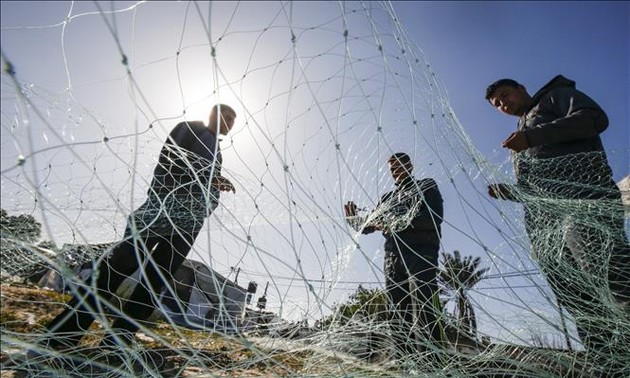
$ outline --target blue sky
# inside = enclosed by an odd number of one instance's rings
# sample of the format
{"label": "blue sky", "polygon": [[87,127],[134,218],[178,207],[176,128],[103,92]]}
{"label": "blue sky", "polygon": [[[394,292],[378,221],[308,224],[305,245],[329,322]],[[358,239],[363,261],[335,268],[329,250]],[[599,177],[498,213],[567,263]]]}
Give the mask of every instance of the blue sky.
{"label": "blue sky", "polygon": [[[376,3],[297,2],[293,3],[232,2],[205,3],[99,2],[103,14],[90,2],[2,2],[2,52],[12,64],[32,103],[28,110],[22,109],[10,76],[2,75],[2,207],[12,212],[33,213],[44,225],[46,235],[57,243],[110,242],[121,236],[128,212],[142,202],[161,143],[172,126],[185,119],[206,119],[209,107],[218,100],[233,105],[239,114],[234,131],[223,142],[225,173],[237,186],[237,193],[222,196],[222,206],[210,220],[191,254],[227,276],[234,265],[244,268],[239,280],[272,281],[270,299],[291,317],[316,317],[356,287],[357,282],[382,282],[382,236],[354,236],[342,220],[341,203],[352,198],[367,208],[393,186],[385,162],[391,152],[403,150],[413,154],[417,176],[434,176],[444,194],[446,213],[442,251],[458,250],[481,257],[495,279],[485,280],[474,295],[484,332],[514,340],[533,325],[541,327],[553,312],[537,290],[545,284],[536,274],[522,230],[520,206],[488,200],[484,185],[496,179],[512,180],[508,154],[499,144],[515,127],[517,119],[500,114],[483,99],[486,86],[498,78],[511,77],[525,85],[532,94],[556,74],[563,74],[604,108],[611,122],[602,136],[617,181],[629,174],[630,6],[628,2],[393,2],[399,25]],[[401,43],[392,37],[403,27],[409,40]],[[25,165],[15,165],[19,154],[27,157]],[[216,49],[216,61],[212,56],[209,40]],[[343,29],[348,30],[348,43],[344,43]],[[528,274],[507,278],[515,271]],[[121,64],[123,52],[130,66]],[[532,315],[523,322],[522,312]],[[507,322],[511,329],[500,329]]]}

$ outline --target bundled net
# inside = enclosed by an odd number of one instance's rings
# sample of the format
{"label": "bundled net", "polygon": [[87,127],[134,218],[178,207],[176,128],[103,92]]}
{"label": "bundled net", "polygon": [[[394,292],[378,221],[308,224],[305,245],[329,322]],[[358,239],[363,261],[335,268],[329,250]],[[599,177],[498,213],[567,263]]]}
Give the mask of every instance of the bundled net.
{"label": "bundled net", "polygon": [[[627,349],[630,319],[623,295],[627,249],[623,207],[597,152],[532,162],[516,155],[498,167],[477,151],[449,104],[447,94],[421,50],[409,38],[389,2],[185,2],[39,3],[46,10],[32,19],[29,3],[15,5],[16,19],[2,25],[2,367],[30,376],[393,376],[404,374],[550,377],[569,374],[587,376],[603,371],[622,372],[630,363]],[[101,339],[118,335],[110,320],[126,316],[121,308],[151,262],[127,278],[112,298],[103,298],[93,310],[97,320],[71,350],[48,348],[41,341],[51,336],[45,325],[65,308],[68,298],[86,291],[99,297],[92,271],[125,236],[127,217],[145,202],[161,148],[174,126],[183,121],[207,121],[211,107],[216,103],[229,104],[237,113],[235,128],[221,140],[221,174],[234,184],[235,193],[223,193],[199,232],[186,261],[175,273],[161,276],[167,287],[152,297],[155,310],[127,345],[114,351],[100,346]],[[429,340],[416,323],[406,331],[419,352],[399,355],[385,293],[382,236],[360,234],[369,224],[387,224],[390,230],[405,230],[423,205],[421,194],[406,212],[391,211],[395,204],[378,201],[393,185],[386,160],[399,150],[407,153],[414,164],[414,177],[435,179],[444,200],[439,298],[435,298],[441,337],[439,344]],[[488,198],[487,184],[514,181],[508,202]],[[360,205],[359,217],[347,220],[343,208],[349,199]],[[448,244],[468,246],[463,255],[443,249]],[[516,183],[510,162],[522,171]],[[170,204],[162,201],[153,207],[158,213]],[[40,41],[47,51],[28,50]],[[178,219],[160,218],[186,229]],[[55,289],[46,292],[24,282]]]}

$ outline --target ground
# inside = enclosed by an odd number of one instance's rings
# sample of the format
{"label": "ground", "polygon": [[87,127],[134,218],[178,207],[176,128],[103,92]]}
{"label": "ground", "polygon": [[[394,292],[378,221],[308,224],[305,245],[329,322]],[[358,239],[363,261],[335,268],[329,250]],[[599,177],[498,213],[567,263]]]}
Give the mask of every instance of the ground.
{"label": "ground", "polygon": [[[314,375],[325,376],[342,376],[341,366],[354,365],[357,372],[363,371],[363,376],[390,376],[382,368],[366,369],[360,366],[362,362],[345,355],[346,362],[331,354],[321,353],[293,344],[288,351],[288,341],[240,336],[232,336],[191,330],[161,322],[150,325],[151,337],[141,332],[136,336],[137,344],[135,349],[116,356],[124,367],[120,373],[108,372],[100,367],[111,360],[111,353],[104,352],[97,347],[103,330],[98,323],[93,324],[90,334],[84,337],[78,349],[72,352],[72,357],[51,362],[38,363],[51,358],[42,357],[33,364],[28,365],[22,360],[15,361],[13,355],[24,356],[17,342],[30,342],[44,331],[44,325],[60,312],[69,297],[52,291],[29,287],[1,285],[1,299],[0,324],[2,332],[2,351],[0,355],[2,366],[2,377],[25,377],[33,375],[39,376],[42,371],[55,372],[48,376],[68,375],[73,377],[102,376],[135,376],[139,375],[169,377],[241,377]],[[143,365],[142,361],[150,361],[159,366],[155,369]],[[137,358],[140,350],[144,359]],[[95,362],[86,364],[86,360]]]}
{"label": "ground", "polygon": [[365,360],[339,351],[334,345],[348,339],[357,342],[346,330],[341,333],[321,332],[303,340],[295,340],[248,334],[230,335],[199,331],[171,325],[162,321],[150,324],[144,331],[137,334],[135,346],[127,350],[104,350],[97,347],[104,331],[96,321],[77,349],[55,356],[48,351],[38,356],[26,358],[25,351],[44,330],[43,326],[61,311],[69,298],[56,292],[32,287],[1,285],[0,329],[2,338],[0,356],[1,378],[18,377],[134,377],[145,376],[169,378],[174,377],[390,377],[407,376],[415,371],[423,373],[421,377],[476,377],[480,378],[503,377],[630,377],[630,369],[622,367],[621,375],[595,375],[601,367],[589,361],[584,353],[561,350],[492,344],[487,349],[468,354],[453,351],[452,345],[438,357],[422,356],[414,358],[411,370],[404,366],[405,361],[383,360],[377,362]]}

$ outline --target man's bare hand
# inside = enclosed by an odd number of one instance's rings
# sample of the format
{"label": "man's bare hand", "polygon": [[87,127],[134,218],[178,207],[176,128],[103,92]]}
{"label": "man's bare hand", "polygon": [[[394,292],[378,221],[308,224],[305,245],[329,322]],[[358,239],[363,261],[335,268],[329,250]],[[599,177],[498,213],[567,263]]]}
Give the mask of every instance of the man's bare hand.
{"label": "man's bare hand", "polygon": [[529,148],[529,143],[525,133],[521,131],[516,131],[511,134],[506,140],[502,142],[502,147],[507,148],[516,152],[520,152],[528,148]]}
{"label": "man's bare hand", "polygon": [[352,201],[348,201],[344,206],[344,210],[346,218],[347,217],[356,216],[357,214],[357,205]]}
{"label": "man's bare hand", "polygon": [[212,184],[211,182],[212,187],[220,191],[231,191],[235,193],[235,188],[233,184],[227,178],[220,176],[215,176],[212,180]]}
{"label": "man's bare hand", "polygon": [[488,193],[492,198],[506,200],[511,200],[513,197],[513,195],[509,184],[492,184],[488,186]]}

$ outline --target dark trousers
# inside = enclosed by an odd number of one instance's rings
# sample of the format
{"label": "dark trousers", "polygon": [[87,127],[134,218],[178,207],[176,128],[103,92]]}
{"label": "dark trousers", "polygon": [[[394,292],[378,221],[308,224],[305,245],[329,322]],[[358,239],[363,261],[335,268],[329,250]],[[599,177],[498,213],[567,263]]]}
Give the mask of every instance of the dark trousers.
{"label": "dark trousers", "polygon": [[427,245],[406,245],[403,241],[398,241],[396,251],[385,251],[385,282],[388,305],[389,318],[393,337],[399,353],[406,355],[425,351],[430,349],[429,345],[438,346],[441,339],[441,333],[436,312],[437,300],[437,275],[438,253],[439,246]]}
{"label": "dark trousers", "polygon": [[[76,345],[95,319],[95,314],[101,313],[101,309],[111,306],[107,302],[114,294],[124,280],[144,264],[140,280],[123,308],[123,315],[115,314],[112,326],[114,333],[109,334],[103,341],[104,344],[119,344],[119,340],[127,343],[138,329],[138,325],[131,320],[146,320],[156,308],[157,299],[165,285],[164,279],[172,277],[177,269],[182,265],[200,230],[201,224],[195,221],[195,225],[188,231],[173,226],[171,232],[159,234],[149,229],[140,232],[139,236],[134,238],[130,226],[128,226],[123,240],[111,250],[108,256],[98,264],[87,284],[78,287],[75,296],[67,303],[67,308],[49,323],[47,327],[49,334],[45,344],[52,347],[60,345],[70,346]],[[90,287],[95,283],[96,295]]]}
{"label": "dark trousers", "polygon": [[609,294],[618,301],[630,300],[630,251],[623,226],[623,215],[605,208],[601,211],[594,208],[589,210],[586,202],[577,214],[572,214],[566,211],[550,211],[546,209],[526,209],[526,229],[542,271],[558,301],[574,318],[579,336],[584,346],[593,352],[601,354],[610,354],[618,341],[624,339],[630,342],[629,335],[622,329],[616,329],[616,320],[620,314],[610,304]]}

